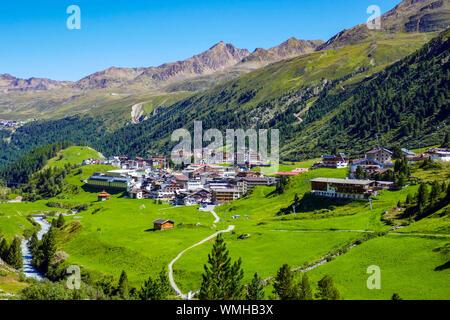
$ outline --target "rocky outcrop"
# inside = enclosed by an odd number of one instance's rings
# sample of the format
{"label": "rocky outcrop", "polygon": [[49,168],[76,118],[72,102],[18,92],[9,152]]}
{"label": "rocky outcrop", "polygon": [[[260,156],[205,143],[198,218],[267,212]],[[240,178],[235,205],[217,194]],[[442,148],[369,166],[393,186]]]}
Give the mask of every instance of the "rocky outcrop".
{"label": "rocky outcrop", "polygon": [[[450,0],[404,0],[394,8],[381,16],[381,31],[390,33],[405,32],[411,33],[416,32],[420,33],[441,31],[449,26],[450,16]],[[344,30],[338,33],[325,43],[319,46],[316,50],[335,49],[364,42],[371,41],[373,33],[373,31],[368,29],[367,24],[360,24],[353,28]]]}
{"label": "rocky outcrop", "polygon": [[274,62],[293,57],[308,53],[315,51],[318,46],[325,42],[321,40],[300,40],[293,37],[279,45],[266,50],[262,48],[258,48],[250,55],[242,60],[243,63],[250,62]]}

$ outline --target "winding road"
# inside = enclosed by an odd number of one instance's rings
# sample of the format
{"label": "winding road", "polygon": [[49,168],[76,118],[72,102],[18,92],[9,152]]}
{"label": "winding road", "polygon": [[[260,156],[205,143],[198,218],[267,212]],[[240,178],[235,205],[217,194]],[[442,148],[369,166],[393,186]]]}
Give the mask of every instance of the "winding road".
{"label": "winding road", "polygon": [[[187,294],[183,294],[176,284],[173,277],[173,264],[187,251],[210,240],[210,239],[215,238],[218,234],[232,231],[235,227],[234,225],[230,225],[227,229],[219,231],[204,239],[197,243],[182,251],[170,262],[168,266],[169,270],[169,280],[172,288],[176,291],[177,295],[184,299],[189,299],[191,295]],[[199,211],[209,211],[216,219],[214,223],[220,222],[220,218],[214,211],[214,206],[208,206],[205,208],[200,208],[203,209]]]}

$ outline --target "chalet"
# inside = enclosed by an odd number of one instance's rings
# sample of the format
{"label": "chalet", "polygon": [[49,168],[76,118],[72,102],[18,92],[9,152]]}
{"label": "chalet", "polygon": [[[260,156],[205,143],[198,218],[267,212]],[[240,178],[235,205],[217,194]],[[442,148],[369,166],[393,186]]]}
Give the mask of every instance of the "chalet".
{"label": "chalet", "polygon": [[392,164],[392,162],[393,152],[385,148],[375,148],[371,150],[370,150],[365,153],[365,157],[368,159],[372,159],[379,162],[385,164],[383,165]]}
{"label": "chalet", "polygon": [[190,179],[186,176],[182,174],[177,174],[179,175],[175,175],[174,174],[175,182],[183,187],[183,189],[187,189],[187,184],[189,180]]}
{"label": "chalet", "polygon": [[435,160],[443,161],[447,162],[450,161],[450,152],[448,149],[442,148],[434,148],[436,149],[431,149],[427,150],[427,152],[430,156],[430,159]]}
{"label": "chalet", "polygon": [[367,199],[373,194],[376,194],[376,181],[372,180],[345,179],[331,178],[323,178],[321,177],[310,180],[312,189],[312,194],[316,196],[332,197],[337,198],[360,199],[360,200]]}
{"label": "chalet", "polygon": [[322,161],[314,164],[311,169],[324,168],[332,168],[334,169],[345,168],[349,165],[349,160],[347,156],[343,153],[339,153],[338,155],[323,155],[322,157]]}
{"label": "chalet", "polygon": [[143,199],[143,194],[144,194],[143,190],[139,189],[134,189],[129,192],[129,197],[132,199]]}
{"label": "chalet", "polygon": [[108,194],[105,190],[103,191],[102,192],[98,194],[98,201],[105,201],[110,199],[110,194]]}
{"label": "chalet", "polygon": [[360,167],[371,176],[377,173],[379,173],[379,169],[384,169],[384,164],[373,159],[366,158],[368,159],[362,159],[353,161],[350,167],[350,175],[354,177],[356,173],[357,168]]}
{"label": "chalet", "polygon": [[217,189],[213,191],[212,192],[212,202],[223,203],[225,203],[233,201],[237,199],[242,196],[243,192],[243,191],[238,189],[232,188],[228,188],[224,189]]}
{"label": "chalet", "polygon": [[271,186],[275,184],[277,180],[273,177],[246,177],[238,180],[238,185],[240,186],[243,193],[246,193],[256,187],[261,186]]}
{"label": "chalet", "polygon": [[408,158],[408,161],[409,163],[422,161],[428,159],[430,156],[431,155],[427,153],[423,153],[421,154],[416,154],[415,156]]}
{"label": "chalet", "polygon": [[203,203],[210,203],[211,201],[212,195],[212,191],[210,191],[205,189],[201,189],[194,192],[180,192],[177,199],[176,199],[178,204],[187,205],[195,205]]}
{"label": "chalet", "polygon": [[154,221],[153,222],[154,226],[154,230],[160,230],[173,229],[174,227],[174,221],[165,219],[158,219]]}

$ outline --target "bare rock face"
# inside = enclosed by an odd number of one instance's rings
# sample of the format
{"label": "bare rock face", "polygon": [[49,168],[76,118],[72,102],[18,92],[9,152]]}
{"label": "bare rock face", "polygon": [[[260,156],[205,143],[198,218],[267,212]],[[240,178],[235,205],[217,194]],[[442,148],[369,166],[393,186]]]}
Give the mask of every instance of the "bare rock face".
{"label": "bare rock face", "polygon": [[250,55],[242,60],[243,63],[250,62],[274,62],[308,53],[315,51],[318,46],[325,42],[321,40],[300,40],[293,37],[279,45],[266,50],[262,48],[258,48]]}
{"label": "bare rock face", "polygon": [[[434,32],[442,30],[449,26],[450,18],[450,0],[404,0],[394,8],[381,16],[381,31],[391,33],[403,32],[412,33],[416,33]],[[319,46],[316,50],[333,49],[369,41],[373,33],[378,31],[369,30],[366,24],[360,24],[353,28],[341,31],[324,44]]]}

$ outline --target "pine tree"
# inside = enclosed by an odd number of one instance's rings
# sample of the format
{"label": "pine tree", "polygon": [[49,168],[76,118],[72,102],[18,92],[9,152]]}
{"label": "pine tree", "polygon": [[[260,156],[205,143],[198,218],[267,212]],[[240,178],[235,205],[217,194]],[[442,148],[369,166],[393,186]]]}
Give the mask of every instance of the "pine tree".
{"label": "pine tree", "polygon": [[240,257],[232,266],[230,270],[229,288],[228,289],[226,295],[226,299],[229,300],[240,300],[242,299],[245,292],[245,288],[243,284],[242,285],[242,280],[244,276],[244,272],[241,267],[242,262]]}
{"label": "pine tree", "polygon": [[56,227],[58,228],[62,228],[60,227],[64,226],[65,222],[64,216],[61,214],[60,214],[56,223]]}
{"label": "pine tree", "polygon": [[3,238],[0,244],[0,258],[6,262],[8,253],[9,247],[7,240],[4,238]]}
{"label": "pine tree", "polygon": [[260,279],[257,273],[255,273],[251,283],[248,285],[247,292],[246,296],[247,300],[263,300],[264,298],[264,285],[261,278]]}
{"label": "pine tree", "polygon": [[8,251],[7,260],[6,262],[14,268],[17,269],[21,269],[23,265],[21,249],[21,240],[17,237],[15,237]]}
{"label": "pine tree", "polygon": [[127,299],[129,295],[129,290],[127,274],[126,274],[125,270],[122,270],[122,272],[120,276],[118,287],[118,291],[119,295],[122,299]]}
{"label": "pine tree", "polygon": [[209,267],[205,263],[204,270],[203,279],[199,295],[199,299],[204,300],[217,300],[240,299],[242,296],[245,288],[240,284],[243,277],[243,272],[241,269],[241,261],[240,259],[232,265],[226,245],[221,234],[219,234],[215,240],[211,254],[208,255],[208,261]]}
{"label": "pine tree", "polygon": [[421,212],[422,213],[427,204],[429,197],[428,189],[426,184],[425,183],[421,183],[419,187],[417,197],[417,201],[419,208],[419,212]]}
{"label": "pine tree", "polygon": [[294,297],[293,286],[294,288],[294,276],[291,270],[289,265],[285,264],[279,269],[273,285],[274,289],[273,292],[282,300],[292,300]]}
{"label": "pine tree", "polygon": [[169,281],[166,273],[164,269],[160,273],[157,279],[153,280],[151,276],[144,283],[140,290],[138,295],[141,300],[163,300],[167,299],[171,289]]}
{"label": "pine tree", "polygon": [[37,232],[34,232],[31,237],[29,242],[29,246],[33,253],[38,247],[39,243],[39,241],[37,236]]}
{"label": "pine tree", "polygon": [[159,300],[164,300],[168,297],[172,290],[169,279],[166,272],[164,268],[160,271],[158,284],[159,288]]}
{"label": "pine tree", "polygon": [[139,293],[139,298],[142,300],[156,300],[158,288],[157,287],[157,281],[154,281],[151,276],[150,278],[149,276],[148,280],[144,281],[144,283]]}
{"label": "pine tree", "polygon": [[43,255],[44,263],[43,267],[45,271],[47,271],[53,257],[56,253],[57,248],[56,245],[56,231],[54,227],[52,226],[47,234],[44,236],[42,244],[42,251]]}
{"label": "pine tree", "polygon": [[334,287],[334,282],[332,278],[330,276],[326,275],[318,282],[319,293],[317,295],[318,298],[322,300],[339,300],[340,296],[339,292],[335,286]]}
{"label": "pine tree", "polygon": [[306,273],[304,273],[301,280],[297,285],[296,288],[296,299],[299,300],[312,300],[313,298],[312,290],[309,281],[309,279]]}

